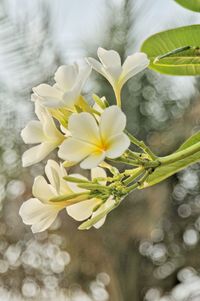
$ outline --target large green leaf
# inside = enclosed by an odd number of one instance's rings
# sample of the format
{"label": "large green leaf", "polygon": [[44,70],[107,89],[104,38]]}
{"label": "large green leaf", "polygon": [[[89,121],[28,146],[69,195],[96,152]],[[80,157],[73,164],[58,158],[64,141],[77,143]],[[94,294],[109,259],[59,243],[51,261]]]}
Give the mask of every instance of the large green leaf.
{"label": "large green leaf", "polygon": [[177,152],[180,151],[181,151],[199,142],[200,142],[200,132],[198,132],[194,134],[190,137],[178,148]]}
{"label": "large green leaf", "polygon": [[[161,73],[173,75],[200,75],[200,51],[198,47],[200,47],[200,25],[190,25],[192,26],[187,26],[169,30],[158,33],[151,36],[146,40],[144,42],[141,48],[141,51],[146,53],[150,59],[150,68],[155,70]],[[193,48],[186,50],[182,51],[164,58],[162,58],[155,62],[156,58],[163,55],[167,53],[186,46],[190,46]]]}
{"label": "large green leaf", "polygon": [[[198,151],[198,152],[186,158],[170,164],[158,167],[155,171],[151,174],[143,185],[142,188],[144,188],[155,185],[156,184],[171,176],[181,170],[192,164],[197,162],[200,161],[200,151]],[[179,148],[176,153],[180,151],[182,151],[200,142],[200,132],[199,132],[197,133],[196,133],[183,143]]]}
{"label": "large green leaf", "polygon": [[193,11],[200,12],[200,0],[174,0],[182,6]]}

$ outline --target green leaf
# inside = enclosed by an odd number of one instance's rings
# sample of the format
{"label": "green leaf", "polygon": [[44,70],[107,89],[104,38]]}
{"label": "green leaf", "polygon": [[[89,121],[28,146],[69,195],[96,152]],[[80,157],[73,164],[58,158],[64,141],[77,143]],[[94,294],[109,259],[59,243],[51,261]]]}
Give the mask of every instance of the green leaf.
{"label": "green leaf", "polygon": [[175,0],[177,3],[184,7],[188,9],[196,12],[200,12],[200,0]]}
{"label": "green leaf", "polygon": [[[200,43],[200,25],[192,25],[190,26],[181,27],[157,33],[151,36],[146,40],[144,42],[141,48],[141,51],[146,53],[150,60],[150,68],[158,72],[166,74],[175,75],[200,75],[200,49],[199,51]],[[159,59],[157,58],[170,52],[177,52],[175,53]],[[175,51],[179,48],[182,48],[190,45],[190,49],[185,50],[181,51],[182,50]]]}
{"label": "green leaf", "polygon": [[[186,158],[173,163],[156,168],[155,170],[148,178],[143,184],[141,187],[142,189],[147,187],[152,186],[162,181],[176,173],[190,165],[200,161],[200,151],[199,151],[194,154]],[[200,142],[200,132],[197,132],[187,140],[180,146],[176,152],[177,153],[180,151],[186,150],[188,148]]]}
{"label": "green leaf", "polygon": [[196,133],[187,139],[177,150],[177,152],[185,149],[199,142],[200,142],[200,132],[198,132]]}

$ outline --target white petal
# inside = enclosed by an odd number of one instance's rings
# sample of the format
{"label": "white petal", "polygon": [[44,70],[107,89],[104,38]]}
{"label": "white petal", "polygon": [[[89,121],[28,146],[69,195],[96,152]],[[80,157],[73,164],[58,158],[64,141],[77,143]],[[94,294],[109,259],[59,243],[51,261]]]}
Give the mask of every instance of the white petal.
{"label": "white petal", "polygon": [[68,128],[71,133],[73,138],[76,138],[82,141],[83,141],[94,144],[98,143],[97,140],[100,140],[99,131],[95,118],[90,114],[85,112],[78,114],[75,113],[70,116],[68,124]]}
{"label": "white petal", "polygon": [[106,77],[106,75],[103,67],[101,63],[95,59],[93,58],[89,58],[91,57],[87,58],[87,62],[91,65],[93,69],[97,71],[99,73]]}
{"label": "white petal", "polygon": [[[107,176],[107,175],[104,169],[100,167],[94,167],[96,168],[92,168],[91,171],[91,179],[94,180],[96,178],[106,178]],[[103,185],[107,184],[106,183],[106,181],[101,181],[100,183]]]}
{"label": "white petal", "polygon": [[95,224],[92,226],[95,227],[97,229],[99,229],[102,225],[103,227],[104,222],[105,224],[106,218],[108,216],[105,216],[101,219]]}
{"label": "white petal", "polygon": [[109,81],[110,82],[112,86],[116,86],[115,85],[117,82],[120,76],[122,71],[121,68],[120,66],[120,68],[114,67],[110,67],[106,68],[105,66],[105,72]]}
{"label": "white petal", "polygon": [[129,79],[133,76],[145,69],[149,64],[149,59],[148,59],[146,54],[144,53],[135,53],[132,55],[128,56],[124,63],[122,67],[123,70],[120,79],[120,84],[121,86]]}
{"label": "white petal", "polygon": [[93,152],[93,146],[84,142],[69,137],[62,143],[59,149],[58,154],[59,157],[65,160],[76,162],[79,162]]}
{"label": "white petal", "polygon": [[126,125],[126,117],[119,107],[115,106],[110,106],[109,108],[105,109],[101,116],[100,125],[100,127],[101,137],[106,141],[111,138],[111,137],[119,134],[122,133]]}
{"label": "white petal", "polygon": [[73,89],[66,92],[65,93],[63,97],[63,101],[65,106],[70,109],[73,109],[75,104],[77,103],[78,99],[79,95],[80,96],[81,89],[79,86],[77,89],[76,85]]}
{"label": "white petal", "polygon": [[41,122],[44,134],[46,137],[46,141],[49,137],[51,141],[52,140],[55,139],[55,143],[60,143],[59,140],[63,140],[63,136],[62,134],[56,127],[52,117],[51,116],[48,110],[42,106],[38,103],[35,103],[35,112]]}
{"label": "white petal", "polygon": [[79,71],[77,79],[77,80],[75,85],[77,90],[78,89],[81,91],[84,85],[90,74],[92,69],[89,63],[88,62],[83,65],[85,66],[79,67]]}
{"label": "white petal", "polygon": [[35,197],[43,202],[48,202],[51,198],[55,197],[55,193],[53,193],[53,191],[51,187],[47,182],[43,176],[37,176],[34,181],[33,187],[32,188],[32,192],[34,196]]}
{"label": "white petal", "polygon": [[59,67],[55,74],[55,80],[57,83],[60,89],[66,92],[66,91],[71,89],[73,86],[77,78],[78,72],[77,67],[74,63],[74,65],[64,65]]}
{"label": "white petal", "polygon": [[22,157],[22,161],[23,167],[26,167],[37,163],[43,160],[50,152],[54,150],[57,146],[55,143],[47,142],[43,142],[45,143],[42,143],[29,149],[23,153]]}
{"label": "white petal", "polygon": [[21,132],[21,136],[23,140],[26,144],[39,143],[45,140],[44,134],[43,131],[41,122],[39,121],[33,120],[35,121],[30,121],[26,126]]}
{"label": "white petal", "polygon": [[80,67],[78,66],[77,68],[79,71],[75,82],[74,83],[73,87],[71,87],[71,89],[64,94],[63,99],[64,102],[67,107],[72,108],[73,108],[77,101],[81,93],[83,87],[88,77],[91,72],[91,67],[88,63],[83,66],[85,67]]}
{"label": "white petal", "polygon": [[39,201],[38,199],[32,198],[23,203],[19,211],[20,216],[21,216],[24,223],[28,225],[32,225],[32,229],[33,233],[40,232],[41,232],[47,229],[54,221],[55,220],[59,210],[55,207],[52,205],[46,205]]}
{"label": "white petal", "polygon": [[34,93],[32,93],[31,96],[31,101],[35,102],[39,100],[38,98],[40,97],[38,96]]}
{"label": "white petal", "polygon": [[45,117],[48,113],[49,114],[46,108],[44,106],[43,107],[39,101],[36,101],[35,104],[35,113],[40,121],[43,123],[44,119],[44,115]]}
{"label": "white petal", "polygon": [[90,155],[85,159],[81,162],[80,167],[84,169],[89,169],[97,167],[99,163],[101,163],[105,158],[105,152],[101,151],[103,152],[97,151],[99,152],[95,152]]}
{"label": "white petal", "polygon": [[54,177],[52,174],[52,170],[56,171],[59,177],[61,178],[67,175],[67,173],[63,166],[58,164],[56,161],[52,160],[48,160],[46,165],[45,168],[45,172],[48,179],[52,186],[55,186]]}
{"label": "white petal", "polygon": [[54,143],[60,144],[64,137],[61,132],[57,129],[53,120],[52,117],[46,114],[44,114],[43,117],[43,129],[44,133],[49,140],[53,140],[56,142]]}
{"label": "white petal", "polygon": [[127,135],[123,133],[119,135],[117,135],[113,137],[108,141],[109,147],[106,152],[106,157],[111,158],[116,158],[122,155],[128,148],[130,144],[130,141]]}
{"label": "white petal", "polygon": [[62,98],[63,93],[54,87],[51,86],[46,84],[41,84],[33,88],[33,92],[42,97],[48,98],[47,97],[58,99],[58,100]]}
{"label": "white petal", "polygon": [[53,87],[49,85],[45,84],[42,84],[38,86],[33,88],[34,93],[35,93],[39,96],[38,100],[41,101],[42,105],[50,107],[59,107],[64,105],[62,101],[63,92],[59,91],[55,86]]}
{"label": "white petal", "polygon": [[[88,63],[92,66],[92,68],[102,75],[109,81],[112,86],[115,86],[116,80],[115,76],[113,79],[112,74],[112,67],[108,68],[103,66],[100,62],[95,59],[91,58],[87,58]],[[120,71],[119,73],[121,73],[121,68]],[[110,73],[111,70],[111,75]],[[117,78],[118,80],[118,75]]]}
{"label": "white petal", "polygon": [[90,199],[76,204],[71,206],[68,206],[66,209],[69,215],[73,218],[78,221],[80,221],[84,220],[88,218],[92,215],[93,209],[94,209],[97,204],[98,206],[99,200],[97,199]]}
{"label": "white petal", "polygon": [[45,167],[45,172],[49,181],[53,187],[55,187],[58,194],[63,194],[72,193],[72,191],[65,180],[62,178],[67,175],[67,173],[63,166],[58,164],[56,161],[52,160],[48,160],[48,161]]}
{"label": "white petal", "polygon": [[122,74],[121,59],[119,55],[116,51],[112,50],[107,50],[102,48],[98,48],[98,51],[97,51],[99,58],[103,65],[105,69],[105,73],[107,74],[107,77],[111,84],[111,85],[115,85],[115,82],[119,79],[121,72]]}
{"label": "white petal", "polygon": [[[111,197],[101,206],[100,206],[98,210],[97,210],[92,214],[92,218],[98,215],[114,205],[115,202],[113,198]],[[98,229],[99,228],[103,225],[106,219],[106,215],[95,224],[93,226]]]}
{"label": "white petal", "polygon": [[98,56],[103,65],[107,67],[121,67],[121,59],[119,55],[116,51],[112,50],[107,50],[103,48],[99,47],[97,51]]}

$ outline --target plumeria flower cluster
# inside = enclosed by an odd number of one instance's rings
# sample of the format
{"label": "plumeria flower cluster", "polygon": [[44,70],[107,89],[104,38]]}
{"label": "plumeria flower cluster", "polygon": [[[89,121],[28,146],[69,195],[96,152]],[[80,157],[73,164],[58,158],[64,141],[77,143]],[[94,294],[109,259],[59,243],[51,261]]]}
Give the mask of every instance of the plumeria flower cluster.
{"label": "plumeria flower cluster", "polygon": [[[98,56],[101,62],[91,58],[87,58],[84,64],[76,63],[59,67],[55,74],[55,84],[51,86],[45,83],[33,88],[32,100],[35,106],[35,112],[38,120],[30,121],[21,133],[22,138],[26,144],[35,144],[23,154],[22,159],[23,166],[26,167],[46,159],[51,152],[56,150],[59,162],[48,160],[45,169],[45,176],[39,176],[35,178],[32,190],[33,197],[23,203],[19,213],[25,224],[30,225],[33,232],[41,232],[50,227],[61,210],[66,209],[67,214],[78,221],[84,221],[78,229],[88,229],[93,226],[98,228],[104,224],[107,214],[120,204],[127,194],[143,183],[152,170],[155,157],[147,147],[126,131],[126,117],[121,108],[121,90],[127,80],[146,68],[150,62],[144,53],[136,53],[128,56],[122,66],[120,56],[116,51],[98,48]],[[91,106],[82,93],[83,88],[93,68],[110,82],[116,97],[116,105],[112,105],[103,97],[93,95],[94,102]],[[82,169],[90,170],[89,179],[77,173],[69,173],[76,164]],[[119,172],[115,165],[119,162],[125,163],[133,167]],[[143,149],[143,154],[134,152],[129,149],[131,143]]]}

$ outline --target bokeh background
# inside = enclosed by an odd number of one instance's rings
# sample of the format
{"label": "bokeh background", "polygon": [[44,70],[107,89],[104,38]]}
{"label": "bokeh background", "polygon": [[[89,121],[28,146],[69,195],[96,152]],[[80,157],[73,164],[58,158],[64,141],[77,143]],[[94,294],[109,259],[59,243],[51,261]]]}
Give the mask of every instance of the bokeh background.
{"label": "bokeh background", "polygon": [[[179,6],[172,0],[112,0],[59,0],[55,1],[35,0],[0,0],[0,198],[0,301],[21,301],[25,300],[42,301],[141,301],[200,301],[200,243],[200,173],[199,164],[194,165],[156,186],[142,191],[132,193],[115,211],[111,213],[105,224],[100,230],[77,231],[77,223],[63,212],[48,231],[35,235],[22,222],[18,214],[21,203],[30,197],[32,183],[35,176],[43,173],[44,162],[28,168],[21,168],[21,155],[26,148],[20,137],[20,131],[30,119],[34,118],[33,104],[30,100],[31,88],[41,82],[52,83],[54,73],[59,65],[69,63],[88,55],[96,57],[96,51],[99,46],[117,50],[123,58],[138,50],[143,40],[150,35],[163,29],[200,22],[199,14],[188,11]],[[191,134],[200,129],[200,82],[198,78],[166,76],[147,70],[129,81],[123,91],[123,108],[127,115],[129,130],[140,139],[144,139],[158,155],[165,155],[173,151]],[[114,100],[112,90],[107,82],[94,72],[84,91],[89,100],[94,91],[101,96],[105,95],[110,102]]]}

